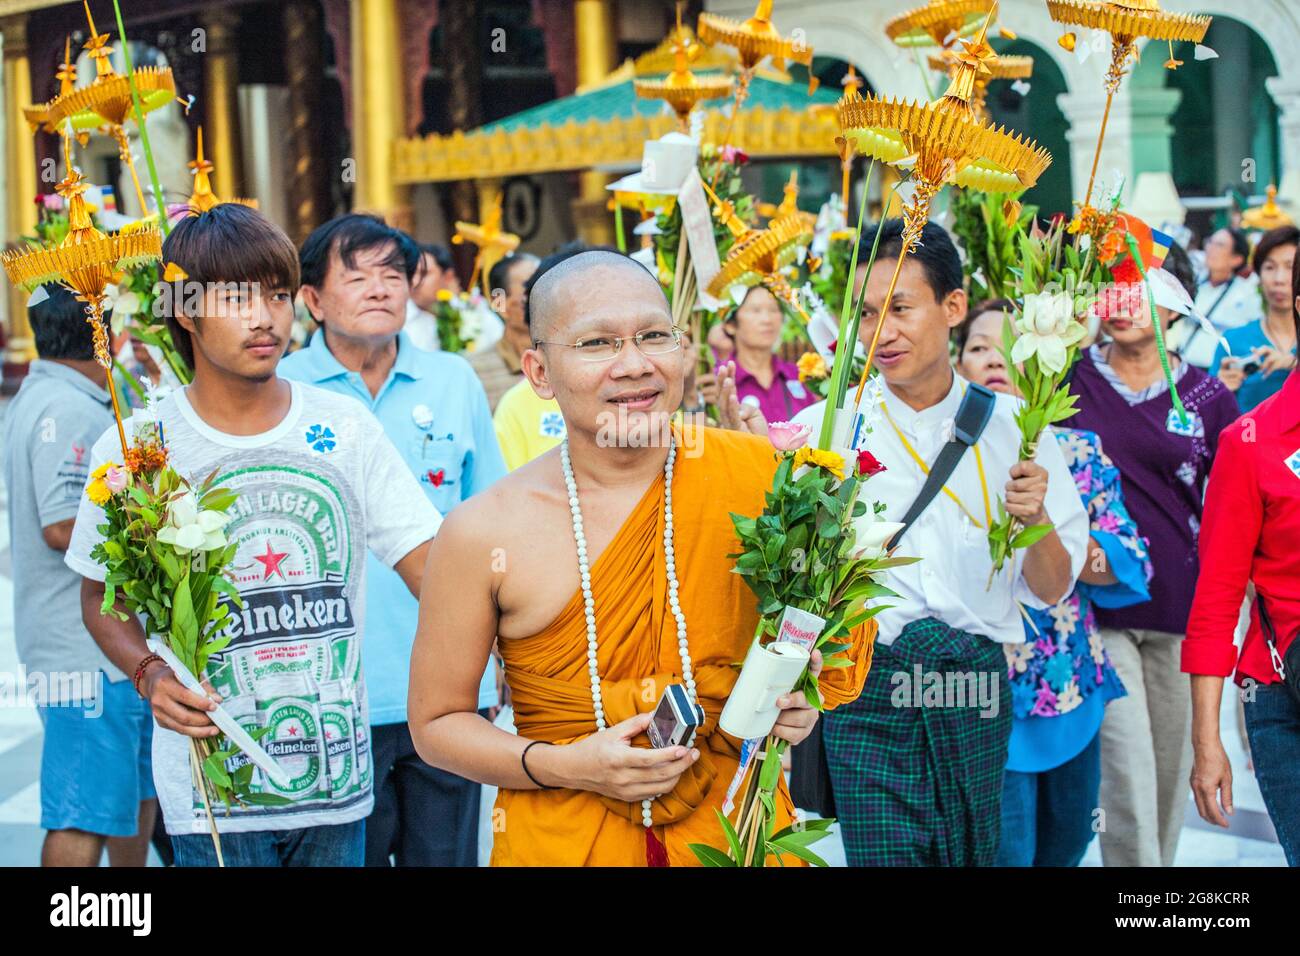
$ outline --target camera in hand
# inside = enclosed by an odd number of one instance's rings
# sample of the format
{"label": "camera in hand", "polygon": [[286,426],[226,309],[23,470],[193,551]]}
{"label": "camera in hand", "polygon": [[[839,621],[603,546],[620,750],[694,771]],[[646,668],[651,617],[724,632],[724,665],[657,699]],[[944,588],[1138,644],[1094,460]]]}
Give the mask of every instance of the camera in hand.
{"label": "camera in hand", "polygon": [[1252,358],[1240,364],[1240,369],[1246,377],[1258,372],[1262,367],[1261,363],[1257,358]]}
{"label": "camera in hand", "polygon": [[693,704],[683,684],[671,684],[665,688],[657,706],[647,733],[653,747],[662,748],[685,744],[697,729],[704,724],[705,717],[703,709],[697,704]]}

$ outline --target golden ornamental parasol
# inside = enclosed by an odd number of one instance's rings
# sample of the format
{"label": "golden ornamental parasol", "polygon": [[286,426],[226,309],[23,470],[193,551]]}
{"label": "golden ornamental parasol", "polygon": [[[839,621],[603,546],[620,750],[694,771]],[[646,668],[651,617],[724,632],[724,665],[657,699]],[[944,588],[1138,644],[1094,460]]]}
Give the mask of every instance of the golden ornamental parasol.
{"label": "golden ornamental parasol", "polygon": [[[994,3],[976,39],[959,41],[964,49],[954,55],[959,65],[944,96],[927,105],[847,92],[837,107],[843,135],[859,152],[895,166],[913,163],[911,182],[915,193],[905,205],[902,248],[868,352],[866,368],[870,369],[881,331],[906,257],[916,245],[929,218],[930,203],[944,183],[986,192],[1006,192],[1032,187],[1051,162],[1051,155],[1032,141],[985,122],[976,115],[973,100],[977,76],[990,74],[997,57],[987,41],[987,30],[996,12]],[[867,376],[863,377],[856,396],[860,399]]]}
{"label": "golden ornamental parasol", "polygon": [[196,158],[187,164],[194,177],[193,190],[187,204],[193,214],[204,213],[225,202],[230,202],[254,208],[258,207],[257,200],[238,198],[227,200],[219,199],[212,190],[210,177],[215,168],[214,164],[205,158],[203,146],[203,127],[199,126],[197,132]]}
{"label": "golden ornamental parasol", "polygon": [[[1161,9],[1158,0],[1047,0],[1048,12],[1053,20],[1063,24],[1101,30],[1111,35],[1112,43],[1111,62],[1104,80],[1107,98],[1084,206],[1089,208],[1114,96],[1129,68],[1138,58],[1137,40],[1142,37],[1169,43],[1170,57],[1165,66],[1172,70],[1183,64],[1173,57],[1173,42],[1202,42],[1212,19],[1208,16],[1168,13]],[[1073,50],[1076,40],[1075,33],[1071,32],[1062,36],[1061,45]]]}
{"label": "golden ornamental parasol", "polygon": [[109,35],[97,32],[87,1],[83,0],[91,35],[83,47],[95,61],[96,77],[89,85],[71,89],[71,80],[63,78],[70,65],[67,61],[59,75],[63,91],[52,101],[34,110],[43,110],[38,124],[28,113],[29,124],[53,130],[69,120],[78,132],[98,128],[112,137],[118,146],[120,158],[128,166],[143,215],[148,212],[124,125],[133,108],[131,85],[133,80],[140,94],[142,111],[146,113],[167,104],[175,98],[175,83],[170,68],[139,67],[129,77],[115,72],[110,59]]}
{"label": "golden ornamental parasol", "polygon": [[1267,196],[1264,204],[1256,208],[1248,210],[1242,214],[1242,224],[1249,230],[1267,231],[1285,226],[1295,225],[1293,219],[1282,210],[1277,202],[1277,188],[1275,184],[1270,184],[1267,190]]}
{"label": "golden ornamental parasol", "polygon": [[697,59],[704,49],[684,28],[681,22],[681,3],[677,7],[677,25],[670,38],[674,59],[673,70],[663,80],[649,80],[633,79],[634,90],[640,98],[665,100],[676,113],[683,132],[689,132],[689,117],[696,104],[703,100],[724,98],[732,94],[733,82],[730,77],[700,77],[691,72],[688,65]]}
{"label": "golden ornamental parasol", "polygon": [[[986,104],[988,85],[994,80],[1025,80],[1032,76],[1035,60],[1030,56],[1017,56],[999,55],[995,61],[988,64],[989,73],[977,73],[972,100],[972,104],[977,115],[982,119],[988,119]],[[931,69],[947,73],[950,79],[954,78],[960,67],[960,62],[950,49],[929,55],[928,62]]]}
{"label": "golden ornamental parasol", "polygon": [[782,36],[771,21],[772,0],[759,0],[754,15],[743,22],[708,13],[700,13],[697,32],[701,40],[710,44],[719,43],[736,48],[739,57],[740,71],[735,83],[735,96],[726,134],[720,146],[731,145],[730,138],[735,119],[747,96],[750,82],[759,63],[770,56],[778,69],[783,69],[786,60],[800,63],[809,68],[809,95],[816,91],[818,81],[811,71],[813,48],[800,38]]}
{"label": "golden ornamental parasol", "polygon": [[67,200],[69,232],[57,245],[37,246],[5,252],[0,256],[6,273],[11,282],[30,291],[43,284],[56,282],[68,288],[86,305],[87,321],[91,326],[96,362],[108,372],[107,381],[125,462],[127,447],[119,402],[112,374],[112,360],[104,311],[105,288],[121,269],[160,258],[162,238],[157,226],[130,229],[114,234],[105,234],[95,227],[84,197],[87,187],[79,170],[71,164],[69,133],[62,138],[67,174],[55,189]]}
{"label": "golden ornamental parasol", "polygon": [[59,91],[54,100],[48,103],[34,105],[23,109],[24,115],[33,132],[39,130],[49,133],[59,132],[59,122],[50,115],[50,105],[74,91],[77,75],[76,64],[71,60],[70,37],[65,39],[65,56],[60,68],[55,75],[59,82]]}
{"label": "golden ornamental parasol", "polygon": [[981,23],[996,4],[996,0],[931,0],[927,5],[913,9],[893,18],[886,23],[885,32],[890,40],[900,47],[914,47],[937,46],[947,48],[953,42],[950,38],[970,35],[978,31]]}
{"label": "golden ornamental parasol", "polygon": [[794,261],[798,247],[812,241],[813,225],[809,217],[797,211],[774,219],[763,229],[750,228],[736,215],[732,202],[720,200],[711,188],[705,187],[714,204],[714,216],[732,232],[734,240],[717,274],[710,282],[707,291],[713,298],[723,299],[734,285],[764,285],[777,297],[785,301],[807,322],[808,318],[783,274],[784,269]]}
{"label": "golden ornamental parasol", "polygon": [[791,217],[799,217],[804,219],[811,227],[815,226],[816,216],[811,213],[800,211],[797,204],[799,191],[798,180],[798,171],[797,167],[791,170],[790,178],[783,188],[783,197],[780,204],[758,203],[756,207],[759,214],[770,220]]}
{"label": "golden ornamental parasol", "polygon": [[487,286],[487,277],[493,265],[506,255],[514,252],[520,244],[520,236],[501,231],[502,211],[502,201],[499,196],[481,225],[457,220],[454,233],[451,242],[458,245],[468,242],[478,246],[472,274],[468,286],[472,289],[482,273],[485,297],[491,298],[491,291]]}

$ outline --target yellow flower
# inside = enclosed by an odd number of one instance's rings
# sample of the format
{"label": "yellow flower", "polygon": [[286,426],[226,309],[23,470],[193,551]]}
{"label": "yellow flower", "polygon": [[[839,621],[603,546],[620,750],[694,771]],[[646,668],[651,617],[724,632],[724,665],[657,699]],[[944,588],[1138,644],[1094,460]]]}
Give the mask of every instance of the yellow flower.
{"label": "yellow flower", "polygon": [[845,480],[845,463],[843,458],[838,454],[832,451],[803,446],[796,451],[793,465],[794,469],[807,465],[824,469],[840,480]]}
{"label": "yellow flower", "polygon": [[827,377],[828,371],[825,361],[819,353],[813,352],[803,353],[798,360],[797,366],[800,383],[810,379],[819,380]]}
{"label": "yellow flower", "polygon": [[832,241],[847,241],[854,238],[854,230],[847,229],[839,229],[832,232],[828,238]]}
{"label": "yellow flower", "polygon": [[113,461],[106,461],[90,475],[91,480],[102,479],[110,468],[114,467],[118,467]]}
{"label": "yellow flower", "polygon": [[90,482],[87,488],[87,496],[95,505],[102,506],[110,499],[110,492],[105,482],[101,478],[97,478]]}
{"label": "yellow flower", "polygon": [[437,300],[441,302],[450,302],[454,297],[453,293],[447,289],[439,289],[436,293]]}

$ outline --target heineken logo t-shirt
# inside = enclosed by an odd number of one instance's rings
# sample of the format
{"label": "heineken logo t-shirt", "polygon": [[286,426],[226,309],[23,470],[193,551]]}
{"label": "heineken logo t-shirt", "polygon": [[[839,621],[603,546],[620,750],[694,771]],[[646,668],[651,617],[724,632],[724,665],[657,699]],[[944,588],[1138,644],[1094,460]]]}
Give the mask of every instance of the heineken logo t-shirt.
{"label": "heineken logo t-shirt", "polygon": [[[369,726],[361,652],[367,548],[390,567],[436,533],[441,518],[369,411],[352,398],[294,381],[290,411],[275,429],[249,437],[216,432],[199,418],[181,389],[160,402],[159,415],[172,464],[183,476],[197,482],[216,469],[219,484],[238,492],[225,533],[238,547],[230,573],[245,606],[233,607],[225,629],[231,643],[209,662],[207,677],[224,699],[223,706],[248,729],[270,727],[261,745],[283,768],[289,783],[280,787],[255,769],[254,789],[288,798],[286,805],[214,809],[220,832],[240,832],[347,823],[368,816],[373,804]],[[190,776],[188,739],[156,726],[152,750],[155,782],[169,834],[208,832],[207,816]],[[66,562],[81,575],[103,581],[106,569],[91,559],[103,511],[83,498]],[[115,427],[104,434],[91,450],[91,468],[121,455]],[[234,771],[248,759],[238,754],[229,764]]]}

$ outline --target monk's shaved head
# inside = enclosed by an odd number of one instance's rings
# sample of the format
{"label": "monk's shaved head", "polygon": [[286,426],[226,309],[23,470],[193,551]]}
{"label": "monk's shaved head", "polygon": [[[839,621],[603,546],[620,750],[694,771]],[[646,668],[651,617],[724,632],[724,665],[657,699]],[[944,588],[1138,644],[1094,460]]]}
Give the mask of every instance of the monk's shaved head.
{"label": "monk's shaved head", "polygon": [[544,262],[528,293],[529,330],[534,341],[546,341],[573,320],[581,316],[585,306],[606,294],[612,294],[624,300],[633,299],[653,309],[661,306],[666,315],[669,306],[659,283],[640,263],[616,251],[596,249],[577,253],[549,266]]}

